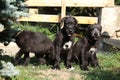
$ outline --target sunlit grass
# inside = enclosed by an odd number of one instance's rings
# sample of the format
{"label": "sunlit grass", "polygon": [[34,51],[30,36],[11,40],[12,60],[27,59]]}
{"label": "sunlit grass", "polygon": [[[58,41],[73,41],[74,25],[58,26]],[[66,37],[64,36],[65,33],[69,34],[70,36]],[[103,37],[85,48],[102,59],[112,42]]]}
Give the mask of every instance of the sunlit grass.
{"label": "sunlit grass", "polygon": [[[99,61],[99,65],[100,63],[101,68],[91,68],[90,66],[88,71],[82,71],[79,66],[80,65],[75,64],[73,65],[75,69],[76,70],[71,71],[67,70],[63,63],[62,62],[60,66],[61,68],[60,73],[64,72],[69,73],[73,76],[69,76],[68,80],[76,80],[76,75],[78,76],[82,76],[82,79],[80,80],[119,80],[120,78],[120,54],[119,52],[115,54],[110,53],[112,54],[105,54],[101,53],[97,54]],[[51,77],[56,79],[60,77],[61,74],[55,74],[51,72],[52,73],[50,73],[47,75],[46,76],[47,72],[50,72],[50,69],[52,71],[51,66],[52,65],[48,66],[44,65],[40,65],[34,66],[32,63],[34,62],[30,63],[27,67],[21,66],[16,66],[17,69],[20,70],[20,74],[14,78],[11,79],[14,80],[51,80]],[[5,80],[1,78],[0,78],[0,80]],[[64,73],[62,74],[63,76],[64,74]],[[44,70],[44,74],[43,72]]]}

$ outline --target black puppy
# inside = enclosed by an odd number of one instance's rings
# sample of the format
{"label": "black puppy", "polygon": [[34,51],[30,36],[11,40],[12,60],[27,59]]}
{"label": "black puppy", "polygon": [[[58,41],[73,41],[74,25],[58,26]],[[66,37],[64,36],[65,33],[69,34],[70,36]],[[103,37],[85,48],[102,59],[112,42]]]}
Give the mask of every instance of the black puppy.
{"label": "black puppy", "polygon": [[25,30],[24,31],[20,31],[12,29],[6,29],[1,32],[0,33],[0,34],[4,34],[4,40],[8,41],[9,42],[11,41],[9,40],[15,39],[16,44],[18,45],[20,49],[18,53],[16,55],[14,60],[14,64],[17,65],[22,55],[24,54],[24,60],[25,60],[23,65],[28,65],[29,61],[30,61],[29,56],[29,54],[30,52],[35,53],[36,57],[38,58],[40,63],[45,64],[46,64],[46,58],[48,55],[50,59],[51,57],[51,60],[54,54],[54,46],[52,41],[45,35],[41,33],[37,32],[33,32]]}
{"label": "black puppy", "polygon": [[71,68],[71,63],[70,62],[72,55],[72,49],[74,41],[75,36],[74,38],[74,32],[77,25],[77,21],[74,17],[68,16],[70,17],[64,17],[61,21],[61,28],[62,28],[58,34],[57,34],[55,39],[54,42],[55,52],[56,56],[55,63],[53,68],[60,69],[60,66],[59,65],[61,61],[61,59],[63,59],[67,68]]}
{"label": "black puppy", "polygon": [[99,41],[100,35],[101,37],[101,32],[102,28],[101,25],[97,24],[95,24],[88,26],[86,29],[86,36],[78,40],[75,44],[73,48],[73,59],[74,59],[79,63],[82,70],[88,70],[87,66],[90,64],[94,67],[97,66],[99,66],[98,61],[96,54],[97,49],[98,47]]}

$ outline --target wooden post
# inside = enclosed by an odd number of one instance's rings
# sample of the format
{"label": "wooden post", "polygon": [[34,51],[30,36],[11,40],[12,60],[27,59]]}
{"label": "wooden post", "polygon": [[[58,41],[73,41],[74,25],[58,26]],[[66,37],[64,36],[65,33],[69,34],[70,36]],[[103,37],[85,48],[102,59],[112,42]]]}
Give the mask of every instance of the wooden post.
{"label": "wooden post", "polygon": [[[66,0],[61,0],[61,19],[66,16]],[[63,28],[64,22],[61,27],[60,25],[61,30]]]}
{"label": "wooden post", "polygon": [[66,16],[66,0],[61,0],[61,19]]}
{"label": "wooden post", "polygon": [[101,18],[102,8],[97,8],[97,11],[98,23],[101,24]]}

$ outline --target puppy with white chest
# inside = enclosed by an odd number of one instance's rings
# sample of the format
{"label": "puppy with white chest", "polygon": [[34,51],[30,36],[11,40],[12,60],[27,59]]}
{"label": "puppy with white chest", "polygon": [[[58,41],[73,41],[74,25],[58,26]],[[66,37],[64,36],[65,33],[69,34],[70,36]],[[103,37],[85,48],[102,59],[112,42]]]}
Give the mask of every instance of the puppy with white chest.
{"label": "puppy with white chest", "polygon": [[97,24],[93,24],[89,26],[86,28],[86,36],[78,40],[75,44],[73,48],[73,59],[79,63],[82,70],[88,70],[88,65],[91,64],[91,66],[95,67],[100,65],[98,63],[98,57],[97,59],[96,53],[98,48],[100,36],[101,36],[101,32],[102,28],[101,25]]}
{"label": "puppy with white chest", "polygon": [[75,36],[74,38],[74,32],[77,25],[77,21],[74,17],[68,16],[70,17],[64,17],[61,21],[60,26],[61,24],[61,29],[59,33],[57,34],[55,39],[54,42],[56,56],[55,61],[54,67],[52,68],[59,69],[60,69],[60,64],[61,60],[64,60],[65,64],[67,68],[71,68],[71,63],[72,53],[72,49],[74,41]]}
{"label": "puppy with white chest", "polygon": [[72,41],[70,41],[66,42],[63,46],[63,49],[70,49],[72,45]]}

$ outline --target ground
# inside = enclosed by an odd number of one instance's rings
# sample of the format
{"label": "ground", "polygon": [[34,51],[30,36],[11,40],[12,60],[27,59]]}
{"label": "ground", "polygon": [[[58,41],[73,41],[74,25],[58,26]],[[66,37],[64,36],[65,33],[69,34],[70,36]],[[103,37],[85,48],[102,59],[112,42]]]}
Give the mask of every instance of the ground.
{"label": "ground", "polygon": [[3,49],[5,51],[1,54],[6,55],[14,55],[19,51],[19,47],[15,44],[17,43],[11,42],[10,43],[8,46],[4,46],[1,42],[0,45],[0,49]]}
{"label": "ground", "polygon": [[[29,69],[33,69],[33,70],[29,70],[31,71],[27,72],[29,76],[29,73],[33,72],[31,73],[38,75],[35,77],[41,78],[47,80],[45,79],[56,80],[81,80],[83,76],[80,74],[73,71],[74,72],[67,70],[69,69],[63,68],[60,70],[47,69],[43,70],[45,69],[41,70],[38,70],[40,71],[36,70],[34,72],[34,69],[36,69],[36,67],[35,66],[31,66],[34,67]],[[19,50],[19,47],[15,44],[17,43],[11,42],[8,46],[4,46],[1,42],[0,45],[0,49],[3,49],[4,50],[2,54],[3,55],[7,55],[12,56],[16,54]],[[27,69],[23,69],[24,71],[20,71],[23,72],[27,75],[25,70],[26,70]],[[32,76],[30,80],[34,80],[32,78]],[[21,70],[21,67],[17,67],[20,69]],[[30,55],[33,56],[33,55],[34,54]],[[35,76],[34,74],[33,76]],[[26,77],[25,75],[24,77]]]}

